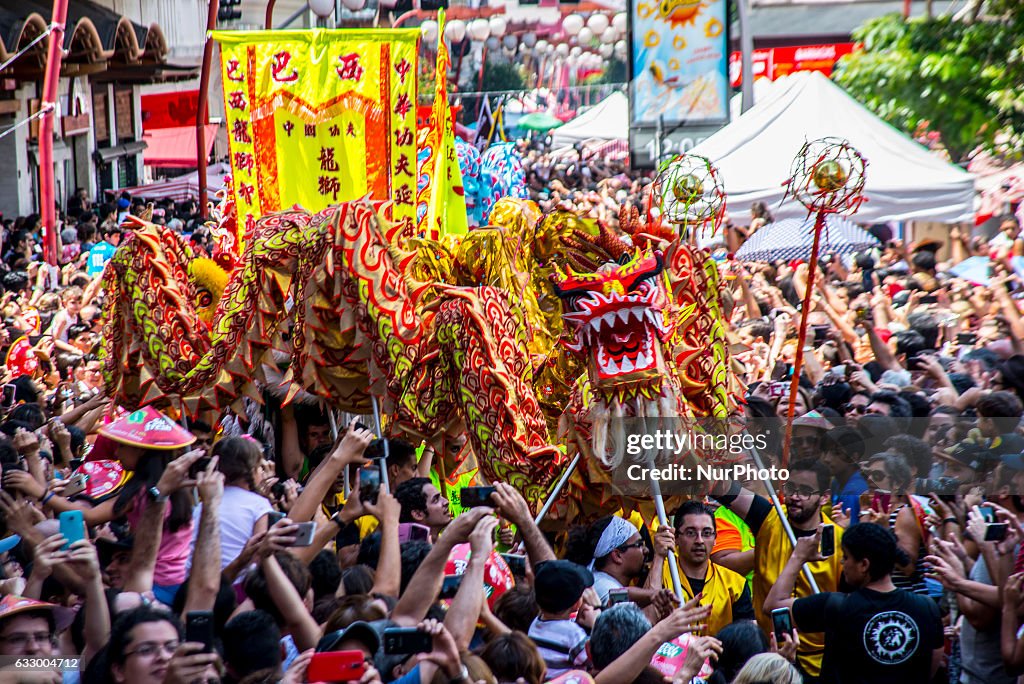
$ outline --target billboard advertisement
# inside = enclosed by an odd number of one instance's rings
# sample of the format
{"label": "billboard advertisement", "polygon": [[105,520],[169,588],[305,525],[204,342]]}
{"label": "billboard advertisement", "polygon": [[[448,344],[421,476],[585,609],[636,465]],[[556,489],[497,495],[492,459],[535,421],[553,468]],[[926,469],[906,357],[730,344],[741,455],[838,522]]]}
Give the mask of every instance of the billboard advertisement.
{"label": "billboard advertisement", "polygon": [[699,129],[705,135],[728,122],[729,109],[728,24],[727,0],[631,0],[629,9],[630,29],[630,109],[631,151],[634,164],[641,166],[654,166],[655,130],[661,126],[661,150],[664,155],[686,151],[681,146],[689,134]]}

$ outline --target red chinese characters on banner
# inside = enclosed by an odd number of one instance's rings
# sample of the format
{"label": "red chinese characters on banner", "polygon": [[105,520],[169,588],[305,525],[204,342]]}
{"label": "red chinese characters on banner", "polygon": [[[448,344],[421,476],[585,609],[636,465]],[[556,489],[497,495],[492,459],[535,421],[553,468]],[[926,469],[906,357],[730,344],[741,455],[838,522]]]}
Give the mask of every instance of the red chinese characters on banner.
{"label": "red chinese characters on banner", "polygon": [[255,168],[255,162],[252,153],[248,152],[240,152],[242,151],[234,153],[234,159],[235,167],[241,171],[250,172]]}
{"label": "red chinese characters on banner", "polygon": [[360,64],[360,56],[356,53],[350,53],[348,54],[339,56],[338,60],[342,66],[336,67],[336,71],[340,79],[344,80],[361,81],[365,69]]}
{"label": "red chinese characters on banner", "polygon": [[247,103],[243,91],[232,91],[229,95],[227,104],[230,108],[244,111],[247,107]]}
{"label": "red chinese characters on banner", "polygon": [[228,80],[235,82],[243,82],[245,78],[244,73],[240,71],[240,63],[238,59],[231,59],[227,61],[226,72],[226,76]]}
{"label": "red chinese characters on banner", "polygon": [[403,127],[394,131],[395,139],[395,143],[397,146],[410,145],[414,143],[414,140],[412,130],[408,127]]}
{"label": "red chinese characters on banner", "polygon": [[[805,71],[817,71],[826,76],[830,76],[837,61],[842,57],[859,49],[861,45],[854,43],[836,43],[793,47],[784,47],[755,50],[752,54],[752,68],[755,79],[766,78],[773,81],[794,72]],[[742,61],[740,52],[734,52],[730,54],[729,67],[730,79],[732,87],[739,87],[742,82]]]}
{"label": "red chinese characters on banner", "polygon": [[318,193],[326,198],[330,194],[332,201],[336,202],[338,198],[338,194],[341,190],[340,180],[336,177],[320,176],[318,179]]}
{"label": "red chinese characters on banner", "polygon": [[246,120],[237,120],[233,123],[232,130],[232,135],[235,143],[244,144],[252,144],[252,140],[249,129],[249,122]]}
{"label": "red chinese characters on banner", "polygon": [[298,71],[294,69],[288,70],[292,56],[290,52],[282,51],[275,54],[271,66],[271,72],[273,80],[277,82],[288,83],[297,81],[299,77]]}
{"label": "red chinese characters on banner", "polygon": [[395,63],[395,69],[396,73],[399,77],[401,85],[405,85],[405,81],[411,69],[411,64],[408,60],[404,58]]}
{"label": "red chinese characters on banner", "polygon": [[320,151],[319,160],[321,171],[334,172],[339,171],[339,166],[335,158],[335,148],[321,147]]}
{"label": "red chinese characters on banner", "polygon": [[415,173],[411,167],[411,163],[407,154],[399,154],[395,165],[394,172],[396,176],[400,174],[406,175],[408,177],[415,177]]}

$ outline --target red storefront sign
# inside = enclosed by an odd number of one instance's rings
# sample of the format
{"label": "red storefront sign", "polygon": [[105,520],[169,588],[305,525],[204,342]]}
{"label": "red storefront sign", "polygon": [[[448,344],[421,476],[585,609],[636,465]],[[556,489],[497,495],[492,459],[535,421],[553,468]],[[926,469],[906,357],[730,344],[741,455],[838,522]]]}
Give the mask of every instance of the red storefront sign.
{"label": "red storefront sign", "polygon": [[[196,117],[198,106],[198,90],[142,95],[141,100],[143,131],[147,131],[156,129],[173,128],[196,125]],[[208,111],[205,119],[208,123]]]}
{"label": "red storefront sign", "polygon": [[[755,50],[752,55],[752,67],[755,79],[766,78],[773,80],[797,71],[818,71],[829,77],[837,61],[843,56],[851,53],[860,47],[856,43],[836,43],[832,44],[773,48]],[[732,87],[740,87],[742,80],[742,66],[740,52],[733,52],[730,56],[730,79]]]}

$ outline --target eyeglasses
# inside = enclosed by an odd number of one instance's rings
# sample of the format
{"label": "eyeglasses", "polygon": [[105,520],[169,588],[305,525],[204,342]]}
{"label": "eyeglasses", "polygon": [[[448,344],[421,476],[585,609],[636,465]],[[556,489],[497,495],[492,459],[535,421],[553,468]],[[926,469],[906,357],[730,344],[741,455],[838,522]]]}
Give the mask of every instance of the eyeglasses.
{"label": "eyeglasses", "polygon": [[624,552],[632,548],[642,548],[646,546],[645,542],[642,539],[630,544],[624,544],[617,548]]}
{"label": "eyeglasses", "polygon": [[143,642],[133,651],[125,652],[125,657],[136,655],[145,658],[153,657],[161,650],[170,655],[174,654],[180,644],[178,640],[173,640],[162,643],[152,642]]}
{"label": "eyeglasses", "polygon": [[783,487],[783,492],[788,496],[799,496],[803,498],[808,498],[820,494],[820,491],[817,490],[805,485],[798,485],[791,483],[786,483]]}
{"label": "eyeglasses", "polygon": [[55,640],[54,636],[48,632],[38,632],[33,634],[19,633],[12,634],[0,638],[0,640],[17,650],[25,648],[31,640],[38,644],[44,644],[48,643],[53,644]]}
{"label": "eyeglasses", "polygon": [[844,413],[858,413],[862,414],[865,413],[866,409],[865,405],[847,403],[842,406]]}
{"label": "eyeglasses", "polygon": [[886,479],[889,475],[883,470],[868,470],[864,472],[865,477],[875,482],[880,482]]}
{"label": "eyeglasses", "polygon": [[699,538],[708,539],[712,539],[716,537],[717,531],[711,528],[705,528],[701,530],[698,530],[694,528],[687,528],[681,531],[677,531],[677,534],[687,539],[691,539],[691,540]]}

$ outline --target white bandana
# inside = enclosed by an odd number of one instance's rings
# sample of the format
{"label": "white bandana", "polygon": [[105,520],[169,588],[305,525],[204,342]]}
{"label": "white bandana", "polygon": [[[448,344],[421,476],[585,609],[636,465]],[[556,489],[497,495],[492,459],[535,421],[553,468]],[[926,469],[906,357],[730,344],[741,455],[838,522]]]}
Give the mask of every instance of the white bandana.
{"label": "white bandana", "polygon": [[590,569],[593,569],[594,561],[604,557],[628,541],[631,537],[637,533],[637,528],[631,523],[618,516],[613,516],[610,523],[603,531],[595,549],[593,559],[590,564]]}

